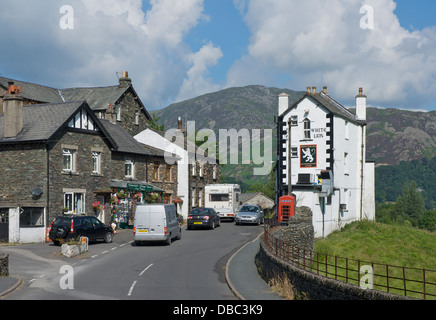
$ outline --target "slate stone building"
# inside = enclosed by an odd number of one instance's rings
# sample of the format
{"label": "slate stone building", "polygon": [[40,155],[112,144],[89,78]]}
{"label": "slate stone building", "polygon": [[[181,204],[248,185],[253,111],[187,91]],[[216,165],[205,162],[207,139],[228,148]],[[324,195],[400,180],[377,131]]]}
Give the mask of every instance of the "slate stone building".
{"label": "slate stone building", "polygon": [[[168,166],[161,150],[142,144],[132,138],[132,134],[147,127],[147,122],[150,117],[138,97],[125,73],[118,86],[102,88],[81,88],[60,90],[5,78],[0,78],[0,99],[3,106],[0,110],[0,241],[21,242],[44,242],[46,237],[46,230],[53,218],[63,213],[74,214],[96,214],[104,223],[109,223],[112,215],[110,200],[113,193],[121,189],[129,191],[129,185],[144,187],[151,192],[157,192],[164,198],[177,193],[177,165]],[[106,209],[96,211],[92,205],[98,201],[106,205]],[[162,172],[161,179],[151,179],[157,167]],[[5,90],[5,81],[9,82]]]}

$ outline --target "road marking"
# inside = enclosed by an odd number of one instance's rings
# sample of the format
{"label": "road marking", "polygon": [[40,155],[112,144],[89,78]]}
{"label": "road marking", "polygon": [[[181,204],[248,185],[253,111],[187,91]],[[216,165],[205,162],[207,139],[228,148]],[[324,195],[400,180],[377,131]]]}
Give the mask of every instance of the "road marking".
{"label": "road marking", "polygon": [[90,258],[94,258],[98,256],[98,254],[94,255]]}
{"label": "road marking", "polygon": [[112,251],[118,248],[116,247],[111,248]]}
{"label": "road marking", "polygon": [[103,254],[107,253],[109,251],[105,250],[107,251],[100,252]]}
{"label": "road marking", "polygon": [[128,295],[129,296],[131,296],[133,289],[137,282],[136,279],[132,284],[129,290]]}
{"label": "road marking", "polygon": [[151,264],[145,268],[139,275],[140,276],[141,276],[152,266],[154,265],[152,264]]}

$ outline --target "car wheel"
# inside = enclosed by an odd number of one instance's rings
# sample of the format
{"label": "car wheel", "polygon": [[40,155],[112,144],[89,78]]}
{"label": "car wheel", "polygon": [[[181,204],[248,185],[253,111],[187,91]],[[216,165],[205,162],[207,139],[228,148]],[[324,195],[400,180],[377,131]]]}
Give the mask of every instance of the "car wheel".
{"label": "car wheel", "polygon": [[111,243],[113,238],[113,236],[111,232],[109,232],[105,235],[104,242],[107,243]]}
{"label": "car wheel", "polygon": [[215,228],[215,223],[213,220],[212,223],[211,229],[214,230]]}

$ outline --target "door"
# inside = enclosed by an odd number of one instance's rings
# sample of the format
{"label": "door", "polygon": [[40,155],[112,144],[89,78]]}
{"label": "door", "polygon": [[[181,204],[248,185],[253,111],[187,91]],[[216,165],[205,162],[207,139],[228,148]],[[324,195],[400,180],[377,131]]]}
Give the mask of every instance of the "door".
{"label": "door", "polygon": [[0,208],[0,242],[9,242],[9,209],[7,208]]}

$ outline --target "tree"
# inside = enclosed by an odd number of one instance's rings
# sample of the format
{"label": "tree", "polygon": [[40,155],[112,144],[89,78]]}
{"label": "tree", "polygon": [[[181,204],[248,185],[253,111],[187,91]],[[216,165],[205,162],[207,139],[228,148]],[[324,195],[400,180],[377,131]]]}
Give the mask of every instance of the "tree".
{"label": "tree", "polygon": [[411,222],[413,226],[417,226],[419,217],[426,212],[424,199],[420,191],[419,192],[415,182],[411,181],[408,185],[407,182],[404,186],[403,193],[402,195],[398,197],[395,207],[395,209],[402,218]]}
{"label": "tree", "polygon": [[160,131],[164,131],[164,124],[158,124],[160,117],[156,117],[156,114],[152,112],[150,120],[148,122],[148,127],[155,130]]}

